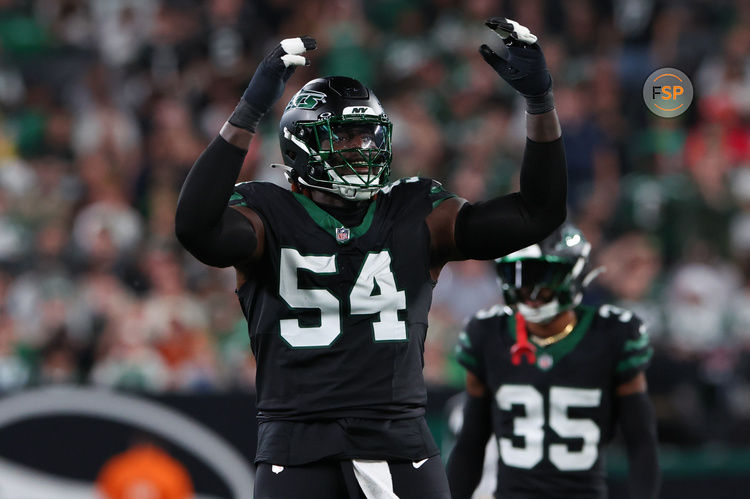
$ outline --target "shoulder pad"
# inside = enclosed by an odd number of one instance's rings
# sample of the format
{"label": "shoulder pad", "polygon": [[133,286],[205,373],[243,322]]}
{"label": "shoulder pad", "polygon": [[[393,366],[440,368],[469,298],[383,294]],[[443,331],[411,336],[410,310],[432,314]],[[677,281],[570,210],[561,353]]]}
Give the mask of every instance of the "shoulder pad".
{"label": "shoulder pad", "polygon": [[279,190],[286,191],[288,190],[274,183],[265,181],[244,181],[246,182],[241,182],[234,185],[234,190],[235,192],[239,191],[244,192],[261,189],[264,190]]}
{"label": "shoulder pad", "polygon": [[509,307],[497,304],[489,308],[481,310],[475,313],[474,318],[478,320],[483,320],[488,319],[494,317],[509,316],[513,316],[513,310]]}
{"label": "shoulder pad", "polygon": [[639,322],[641,321],[637,317],[632,311],[609,304],[604,304],[599,307],[598,311],[598,315],[606,319],[616,320],[624,324],[631,322],[635,320]]}
{"label": "shoulder pad", "polygon": [[247,206],[251,199],[258,199],[258,196],[273,196],[280,192],[289,192],[288,190],[273,183],[261,181],[249,181],[235,184],[232,195],[229,202],[229,206],[243,205]]}
{"label": "shoulder pad", "polygon": [[410,177],[399,179],[381,188],[380,192],[387,195],[391,193],[394,189],[401,190],[406,186],[410,184],[417,184],[426,180],[419,177],[413,176],[415,177]]}
{"label": "shoulder pad", "polygon": [[647,326],[639,316],[633,312],[610,304],[606,304],[599,307],[598,311],[598,315],[606,321],[613,332],[619,336],[627,338],[631,338],[644,336],[648,337]]}

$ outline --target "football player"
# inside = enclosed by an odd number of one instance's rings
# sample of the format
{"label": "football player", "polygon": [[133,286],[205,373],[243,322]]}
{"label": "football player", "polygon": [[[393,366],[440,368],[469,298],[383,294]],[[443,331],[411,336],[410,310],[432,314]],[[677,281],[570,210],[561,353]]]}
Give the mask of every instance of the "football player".
{"label": "football player", "polygon": [[351,497],[449,498],[449,488],[438,450],[424,419],[426,392],[422,374],[423,350],[432,289],[444,264],[451,260],[496,258],[540,240],[563,222],[566,212],[566,170],[560,127],[554,108],[550,76],[535,36],[513,21],[495,17],[486,22],[504,40],[499,54],[483,44],[479,52],[497,73],[526,98],[528,138],[521,170],[521,191],[472,205],[450,194],[432,179],[410,178],[389,183],[392,124],[373,91],[354,79],[338,76],[314,79],[302,87],[286,106],[278,129],[284,165],[280,165],[291,185],[291,191],[263,181],[235,184],[247,149],[260,120],[280,96],[294,68],[307,63],[304,53],[315,48],[315,39],[304,37],[283,40],[260,64],[235,111],[192,168],[182,188],[176,215],[176,237],[194,256],[208,265],[236,268],[238,299],[248,322],[252,349],[257,361],[258,445],[256,455],[256,498]]}
{"label": "football player", "polygon": [[447,466],[453,499],[469,499],[481,478],[486,443],[494,430],[499,451],[495,497],[506,499],[551,498],[607,498],[603,453],[619,421],[625,440],[630,468],[629,485],[631,498],[656,499],[660,483],[655,419],[647,393],[645,373],[652,351],[643,323],[631,312],[608,305],[597,307],[580,305],[583,289],[598,271],[583,275],[591,246],[576,227],[566,223],[539,243],[495,260],[505,304],[477,313],[460,336],[457,351],[459,361],[466,369],[467,400],[463,410],[463,424]]}

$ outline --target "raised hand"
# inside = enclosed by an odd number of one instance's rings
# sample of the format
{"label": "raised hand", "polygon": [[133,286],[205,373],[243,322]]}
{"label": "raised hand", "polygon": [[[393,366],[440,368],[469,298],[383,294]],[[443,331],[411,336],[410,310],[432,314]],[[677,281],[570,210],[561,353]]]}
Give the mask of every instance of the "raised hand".
{"label": "raised hand", "polygon": [[316,48],[316,40],[308,36],[285,39],[271,51],[267,54],[256,70],[241,100],[228,120],[230,124],[249,131],[254,132],[262,116],[269,110],[282,94],[286,83],[293,73],[297,66],[309,65],[309,61],[301,54]]}
{"label": "raised hand", "polygon": [[512,87],[527,99],[527,111],[531,114],[541,114],[554,108],[551,93],[552,79],[547,69],[545,58],[537,41],[537,37],[531,33],[529,29],[512,20],[501,17],[494,17],[486,20],[485,25],[491,29],[502,38],[504,43],[499,53],[494,51],[486,43],[480,46],[479,51],[486,62]]}

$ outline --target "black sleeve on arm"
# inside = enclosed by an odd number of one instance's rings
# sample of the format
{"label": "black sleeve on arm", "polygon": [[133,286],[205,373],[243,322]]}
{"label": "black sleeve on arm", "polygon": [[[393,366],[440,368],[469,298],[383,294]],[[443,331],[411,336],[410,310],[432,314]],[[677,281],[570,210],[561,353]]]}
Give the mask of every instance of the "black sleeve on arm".
{"label": "black sleeve on arm", "polygon": [[643,392],[618,397],[620,424],[625,438],[629,464],[629,482],[630,498],[656,499],[659,493],[661,477],[658,459],[658,451],[655,419],[653,409],[648,395]]}
{"label": "black sleeve on arm", "polygon": [[491,404],[493,399],[489,396],[483,397],[476,397],[468,396],[463,411],[463,424],[447,463],[446,468],[452,499],[470,499],[481,479],[483,472],[483,467],[486,444],[492,432],[491,419]]}
{"label": "black sleeve on arm", "polygon": [[252,225],[247,218],[236,210],[227,206],[245,157],[246,151],[228,143],[218,135],[204,151],[192,167],[182,187],[178,202],[175,220],[175,232],[180,243],[200,261],[209,265],[220,267],[227,267],[247,259],[253,252],[257,244],[257,238]]}
{"label": "black sleeve on arm", "polygon": [[562,138],[550,142],[537,142],[527,139],[521,171],[519,192],[472,204],[466,203],[458,213],[455,225],[455,245],[466,258],[483,259],[497,258],[537,242],[547,236],[566,219],[567,176],[565,155]]}

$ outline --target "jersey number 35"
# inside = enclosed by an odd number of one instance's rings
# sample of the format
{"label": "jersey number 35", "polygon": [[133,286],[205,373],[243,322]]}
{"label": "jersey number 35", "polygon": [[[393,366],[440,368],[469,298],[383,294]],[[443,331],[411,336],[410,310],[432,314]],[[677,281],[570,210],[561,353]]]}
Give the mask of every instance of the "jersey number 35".
{"label": "jersey number 35", "polygon": [[[549,427],[562,438],[583,439],[583,445],[580,451],[571,451],[565,443],[550,444],[548,450],[549,461],[561,471],[578,471],[591,469],[598,457],[598,446],[600,439],[600,430],[596,423],[589,419],[568,418],[568,409],[572,407],[599,407],[601,398],[601,389],[586,389],[551,386],[549,392]],[[499,447],[501,458],[506,465],[529,470],[543,460],[545,439],[544,428],[545,424],[543,395],[532,385],[518,385],[508,384],[500,387],[495,396],[496,401],[501,410],[510,411],[514,405],[523,405],[526,416],[513,418],[513,434],[524,439],[524,447],[515,447],[510,438],[499,438]]]}

